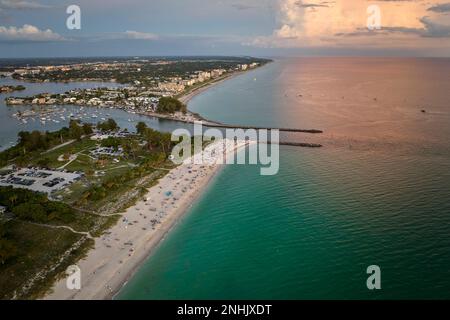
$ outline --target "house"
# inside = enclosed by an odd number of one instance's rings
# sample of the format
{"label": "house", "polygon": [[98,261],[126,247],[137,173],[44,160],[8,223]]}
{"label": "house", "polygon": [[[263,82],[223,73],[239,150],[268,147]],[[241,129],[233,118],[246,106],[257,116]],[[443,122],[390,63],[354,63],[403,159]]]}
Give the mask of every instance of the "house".
{"label": "house", "polygon": [[246,64],[242,64],[238,65],[239,69],[243,71],[247,70],[248,69],[248,65]]}
{"label": "house", "polygon": [[7,98],[6,101],[7,104],[10,105],[19,105],[24,104],[24,99]]}

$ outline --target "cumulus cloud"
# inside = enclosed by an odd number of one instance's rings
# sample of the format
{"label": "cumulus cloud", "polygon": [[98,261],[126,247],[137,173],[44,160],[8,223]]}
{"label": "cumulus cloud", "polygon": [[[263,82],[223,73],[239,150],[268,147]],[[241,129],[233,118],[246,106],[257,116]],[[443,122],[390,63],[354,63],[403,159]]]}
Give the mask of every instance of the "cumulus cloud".
{"label": "cumulus cloud", "polygon": [[261,36],[249,41],[244,42],[243,45],[262,47],[288,46],[287,43],[299,38],[302,36],[304,23],[303,18],[303,14],[304,8],[301,7],[301,1],[297,0],[278,0],[278,27],[274,30],[272,35],[268,36]]}
{"label": "cumulus cloud", "polygon": [[423,17],[420,21],[424,24],[425,28],[424,36],[427,37],[441,38],[444,37],[450,37],[450,25],[442,24],[432,20],[428,17]]}
{"label": "cumulus cloud", "polygon": [[[326,1],[314,0],[278,0],[278,7],[277,26],[271,35],[257,37],[243,44],[261,47],[308,47],[358,45],[366,45],[376,40],[378,45],[387,47],[391,45],[421,46],[432,41],[440,41],[434,38],[450,37],[448,18],[443,15],[450,10],[450,2],[443,0],[433,0],[425,4],[421,1],[405,0],[379,0],[375,1],[345,0]],[[367,26],[368,15],[367,10],[368,6],[375,3],[381,8],[381,24],[382,30],[368,31]]]}
{"label": "cumulus cloud", "polygon": [[66,40],[62,36],[56,33],[49,29],[42,30],[32,25],[25,24],[21,27],[16,27],[12,26],[10,27],[0,26],[0,41],[27,41],[44,42],[61,41]]}

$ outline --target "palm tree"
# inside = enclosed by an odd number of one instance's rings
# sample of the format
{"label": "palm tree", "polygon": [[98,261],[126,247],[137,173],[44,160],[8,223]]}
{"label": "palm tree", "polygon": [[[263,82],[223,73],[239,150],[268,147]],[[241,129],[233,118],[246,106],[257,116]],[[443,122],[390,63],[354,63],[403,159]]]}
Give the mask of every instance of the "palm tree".
{"label": "palm tree", "polygon": [[17,194],[13,194],[13,195],[9,197],[9,202],[12,204],[10,205],[14,205],[18,199],[18,198]]}

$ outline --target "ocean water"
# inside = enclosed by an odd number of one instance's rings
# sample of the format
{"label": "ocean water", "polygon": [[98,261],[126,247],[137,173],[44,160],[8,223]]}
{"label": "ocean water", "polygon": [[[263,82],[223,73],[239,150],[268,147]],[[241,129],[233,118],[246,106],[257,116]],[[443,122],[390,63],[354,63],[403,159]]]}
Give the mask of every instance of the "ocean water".
{"label": "ocean water", "polygon": [[[300,140],[313,139],[325,145],[320,149],[282,147],[280,151],[280,172],[274,176],[261,176],[257,165],[228,165],[216,176],[210,187],[179,222],[116,297],[120,299],[389,299],[450,298],[450,71],[450,59],[305,58],[280,60],[217,86],[192,100],[189,108],[211,119],[228,123],[315,128],[326,130],[324,134],[311,138],[306,135],[288,135],[285,139]],[[371,291],[366,288],[366,268],[377,264],[381,269],[381,290]]]}

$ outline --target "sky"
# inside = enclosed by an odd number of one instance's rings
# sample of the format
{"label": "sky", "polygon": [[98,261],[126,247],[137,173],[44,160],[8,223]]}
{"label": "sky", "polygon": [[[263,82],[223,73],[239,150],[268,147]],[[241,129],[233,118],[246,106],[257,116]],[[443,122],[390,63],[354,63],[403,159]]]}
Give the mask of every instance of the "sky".
{"label": "sky", "polygon": [[[304,56],[366,55],[371,56],[429,56],[450,57],[450,0],[135,0],[0,0],[0,57],[66,57],[89,56],[200,55]],[[77,5],[80,9],[81,29],[68,29],[66,22],[70,15],[66,12],[69,5]],[[368,21],[378,28],[368,28]]]}

